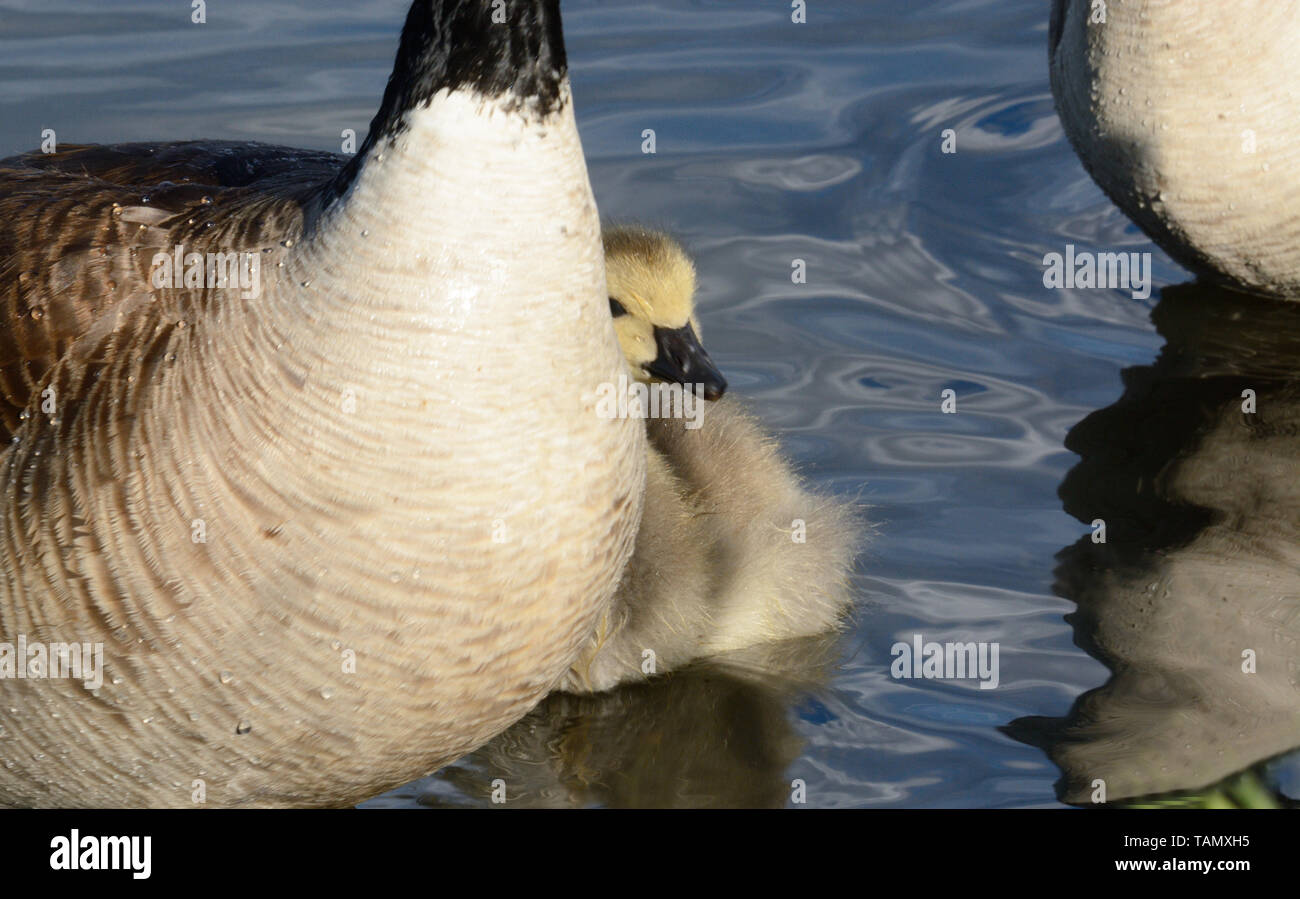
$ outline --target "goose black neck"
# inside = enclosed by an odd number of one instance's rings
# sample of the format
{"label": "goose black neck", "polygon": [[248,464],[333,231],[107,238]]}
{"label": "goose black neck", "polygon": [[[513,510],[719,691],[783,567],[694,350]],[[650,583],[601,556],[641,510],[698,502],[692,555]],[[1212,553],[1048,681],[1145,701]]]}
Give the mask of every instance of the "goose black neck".
{"label": "goose black neck", "polygon": [[414,0],[402,32],[396,60],[379,109],[372,121],[366,141],[332,184],[328,199],[342,195],[375,144],[398,137],[408,126],[406,112],[427,105],[440,90],[465,91],[496,100],[509,110],[526,109],[530,115],[546,116],[562,106],[562,86],[568,70],[560,12],[560,0]]}
{"label": "goose black neck", "polygon": [[415,0],[408,13],[394,67],[380,108],[371,125],[370,139],[390,137],[404,129],[404,112],[428,104],[440,90],[463,90],[502,100],[509,108],[527,106],[542,116],[556,110],[561,102],[561,86],[568,69],[558,0]]}

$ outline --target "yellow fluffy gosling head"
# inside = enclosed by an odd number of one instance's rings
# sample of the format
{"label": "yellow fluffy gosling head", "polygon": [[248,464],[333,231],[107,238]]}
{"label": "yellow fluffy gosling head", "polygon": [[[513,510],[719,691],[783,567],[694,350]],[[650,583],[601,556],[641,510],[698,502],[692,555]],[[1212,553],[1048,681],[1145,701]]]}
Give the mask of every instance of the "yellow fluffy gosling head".
{"label": "yellow fluffy gosling head", "polygon": [[727,383],[700,343],[698,321],[694,315],[695,267],[680,244],[668,235],[645,228],[622,226],[606,229],[603,235],[610,306],[621,348],[636,377],[643,380],[657,379],[689,385],[701,384],[704,398],[714,400],[723,396]]}

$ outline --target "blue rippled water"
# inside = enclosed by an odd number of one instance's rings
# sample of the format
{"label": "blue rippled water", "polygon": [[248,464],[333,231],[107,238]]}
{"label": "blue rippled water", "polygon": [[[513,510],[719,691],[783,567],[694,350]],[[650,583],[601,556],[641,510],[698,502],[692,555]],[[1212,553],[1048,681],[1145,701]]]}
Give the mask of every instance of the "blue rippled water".
{"label": "blue rippled water", "polygon": [[[664,226],[680,234],[699,261],[705,342],[738,393],[755,407],[816,484],[869,505],[875,531],[859,565],[854,627],[833,645],[808,647],[797,677],[769,678],[708,669],[599,699],[554,701],[489,749],[370,805],[487,805],[495,776],[525,783],[525,805],[786,805],[794,779],[801,779],[811,806],[1055,806],[1058,771],[1044,753],[999,729],[1022,716],[1063,716],[1078,695],[1106,680],[1105,668],[1075,645],[1064,616],[1074,605],[1053,593],[1055,555],[1089,530],[1064,512],[1056,490],[1077,459],[1062,443],[1071,426],[1121,395],[1120,369],[1150,363],[1163,342],[1148,319],[1158,297],[1138,301],[1124,291],[1044,289],[1042,256],[1072,243],[1087,249],[1154,251],[1156,287],[1187,280],[1091,183],[1067,143],[1054,114],[1046,73],[1047,4],[1040,0],[814,0],[806,24],[792,24],[787,1],[565,0],[566,28],[577,112],[601,214]],[[209,25],[194,28],[161,1],[3,0],[0,4],[0,154],[34,148],[47,126],[67,141],[240,137],[337,151],[342,128],[363,134],[387,76],[406,0],[231,0],[209,5]],[[916,634],[935,641],[997,641],[1002,654],[999,688],[982,691],[974,681],[893,680],[889,647]],[[939,411],[943,390],[955,390],[957,415]],[[807,284],[792,283],[792,261],[806,261]],[[941,153],[943,130],[954,130],[957,153]],[[657,153],[642,153],[644,130],[654,129]]]}

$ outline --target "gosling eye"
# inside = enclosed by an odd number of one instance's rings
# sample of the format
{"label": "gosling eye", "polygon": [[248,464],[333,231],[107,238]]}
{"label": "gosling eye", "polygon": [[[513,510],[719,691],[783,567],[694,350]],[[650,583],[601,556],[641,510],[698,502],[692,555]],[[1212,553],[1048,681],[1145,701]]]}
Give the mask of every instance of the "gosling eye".
{"label": "gosling eye", "polygon": [[612,297],[609,297],[610,309],[612,316],[615,318],[628,314],[625,308],[619,301]]}

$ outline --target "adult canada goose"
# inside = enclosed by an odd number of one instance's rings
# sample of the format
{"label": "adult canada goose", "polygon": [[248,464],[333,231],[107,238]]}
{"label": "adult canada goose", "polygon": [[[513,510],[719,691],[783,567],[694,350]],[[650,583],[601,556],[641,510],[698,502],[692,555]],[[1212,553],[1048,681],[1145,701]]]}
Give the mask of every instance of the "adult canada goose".
{"label": "adult canada goose", "polygon": [[[611,600],[640,516],[645,444],[641,423],[596,416],[596,388],[624,371],[608,312],[597,217],[571,107],[558,0],[417,0],[410,9],[383,102],[354,160],[266,145],[199,143],[84,147],[0,163],[0,370],[12,444],[0,459],[4,507],[0,522],[0,629],[5,641],[103,643],[102,685],[69,678],[0,677],[0,805],[347,805],[429,771],[485,742],[531,708],[572,663]],[[154,255],[184,252],[253,252],[260,261],[259,296],[199,288],[157,289]]]}
{"label": "adult canada goose", "polygon": [[1111,199],[1175,260],[1193,269],[1261,292],[1300,294],[1300,220],[1293,211],[1300,206],[1300,146],[1294,121],[1300,105],[1300,21],[1292,4],[1255,0],[1233,3],[1230,12],[1214,0],[1054,0],[1049,38],[1051,82],[1063,127],[1086,168]]}
{"label": "adult canada goose", "polygon": [[[560,685],[569,692],[595,692],[677,668],[694,660],[770,642],[822,633],[838,625],[849,605],[849,579],[861,526],[848,505],[806,490],[772,438],[731,398],[705,404],[700,418],[649,418],[645,510],[634,551],[613,606],[600,622],[592,642]],[[630,370],[640,380],[663,377],[706,384],[704,394],[720,395],[726,384],[699,342],[694,307],[695,279],[693,264],[678,243],[666,235],[642,228],[613,228],[604,233],[611,310]]]}

